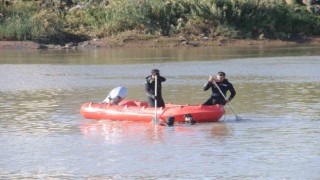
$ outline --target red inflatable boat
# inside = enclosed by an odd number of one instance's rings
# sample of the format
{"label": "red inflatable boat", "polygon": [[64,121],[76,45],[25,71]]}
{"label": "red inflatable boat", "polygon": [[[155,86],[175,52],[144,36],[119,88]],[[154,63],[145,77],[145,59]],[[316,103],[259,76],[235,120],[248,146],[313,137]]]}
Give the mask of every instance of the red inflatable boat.
{"label": "red inflatable boat", "polygon": [[[81,115],[85,118],[99,120],[111,120],[128,121],[151,122],[155,115],[155,108],[148,106],[147,102],[129,101],[123,100],[117,105],[108,104],[102,103],[94,103],[92,102],[83,104],[80,111]],[[157,118],[161,121],[165,121],[169,117],[174,117],[174,122],[185,122],[185,115],[191,115],[194,122],[213,122],[217,121],[224,115],[225,111],[223,106],[221,105],[206,106],[200,105],[184,105],[166,104],[166,108],[157,108]]]}

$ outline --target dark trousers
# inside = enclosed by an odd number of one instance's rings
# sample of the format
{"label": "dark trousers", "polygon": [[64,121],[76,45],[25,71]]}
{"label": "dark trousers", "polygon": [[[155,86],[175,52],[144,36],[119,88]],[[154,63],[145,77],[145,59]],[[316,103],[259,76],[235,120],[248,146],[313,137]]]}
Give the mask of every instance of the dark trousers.
{"label": "dark trousers", "polygon": [[226,103],[226,102],[223,97],[215,97],[211,96],[203,105],[213,105],[218,104],[225,105]]}
{"label": "dark trousers", "polygon": [[[157,97],[157,107],[165,107],[165,105],[164,101],[162,97]],[[149,97],[148,98],[148,107],[155,107],[155,100],[153,98]]]}

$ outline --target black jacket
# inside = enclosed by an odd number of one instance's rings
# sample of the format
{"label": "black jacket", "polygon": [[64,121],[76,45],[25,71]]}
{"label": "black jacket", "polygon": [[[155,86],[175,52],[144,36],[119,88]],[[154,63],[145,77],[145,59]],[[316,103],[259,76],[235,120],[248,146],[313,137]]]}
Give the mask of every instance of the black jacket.
{"label": "black jacket", "polygon": [[[230,97],[227,99],[231,101],[234,97],[236,94],[236,92],[232,84],[226,79],[225,79],[221,82],[217,82],[217,84],[224,95],[226,96],[227,91],[230,91]],[[209,82],[208,82],[204,85],[203,90],[205,91],[209,89],[211,86],[212,91],[212,95],[210,96],[217,98],[223,98],[223,96],[222,96],[217,88],[213,83]]]}
{"label": "black jacket", "polygon": [[[155,92],[155,82],[156,81],[152,80],[151,75],[147,77],[146,78],[145,86],[145,90],[147,94],[147,95],[153,98],[154,98]],[[159,75],[158,77],[157,75],[158,80],[157,78],[157,95],[158,97],[162,97],[162,93],[161,91],[162,87],[161,83],[166,81],[166,78]]]}

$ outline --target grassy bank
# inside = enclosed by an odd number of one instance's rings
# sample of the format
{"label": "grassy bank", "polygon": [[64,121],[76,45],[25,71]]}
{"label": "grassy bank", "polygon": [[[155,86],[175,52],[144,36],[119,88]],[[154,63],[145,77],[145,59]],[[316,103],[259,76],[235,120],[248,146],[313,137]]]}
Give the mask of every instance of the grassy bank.
{"label": "grassy bank", "polygon": [[0,40],[29,40],[44,43],[53,43],[62,44],[68,42],[78,42],[94,38],[112,37],[134,31],[141,39],[146,38],[164,36],[174,37],[179,36],[189,39],[201,37],[209,38],[255,39],[259,38],[276,39],[290,39],[302,36],[320,35],[320,16],[307,10],[307,7],[295,3],[288,5],[281,0],[272,2],[265,0],[145,0],[113,0],[105,1],[101,0],[93,1],[68,1],[56,0],[54,4],[48,5],[48,0],[38,1],[27,1],[19,0],[12,4],[0,4]]}

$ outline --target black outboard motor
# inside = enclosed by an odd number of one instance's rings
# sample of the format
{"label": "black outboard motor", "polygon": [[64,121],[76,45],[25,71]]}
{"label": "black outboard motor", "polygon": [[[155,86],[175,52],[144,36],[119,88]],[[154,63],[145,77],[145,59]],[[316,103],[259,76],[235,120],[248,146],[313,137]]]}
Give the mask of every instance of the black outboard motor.
{"label": "black outboard motor", "polygon": [[196,123],[193,119],[191,114],[186,114],[184,115],[185,123],[192,125],[194,125]]}

